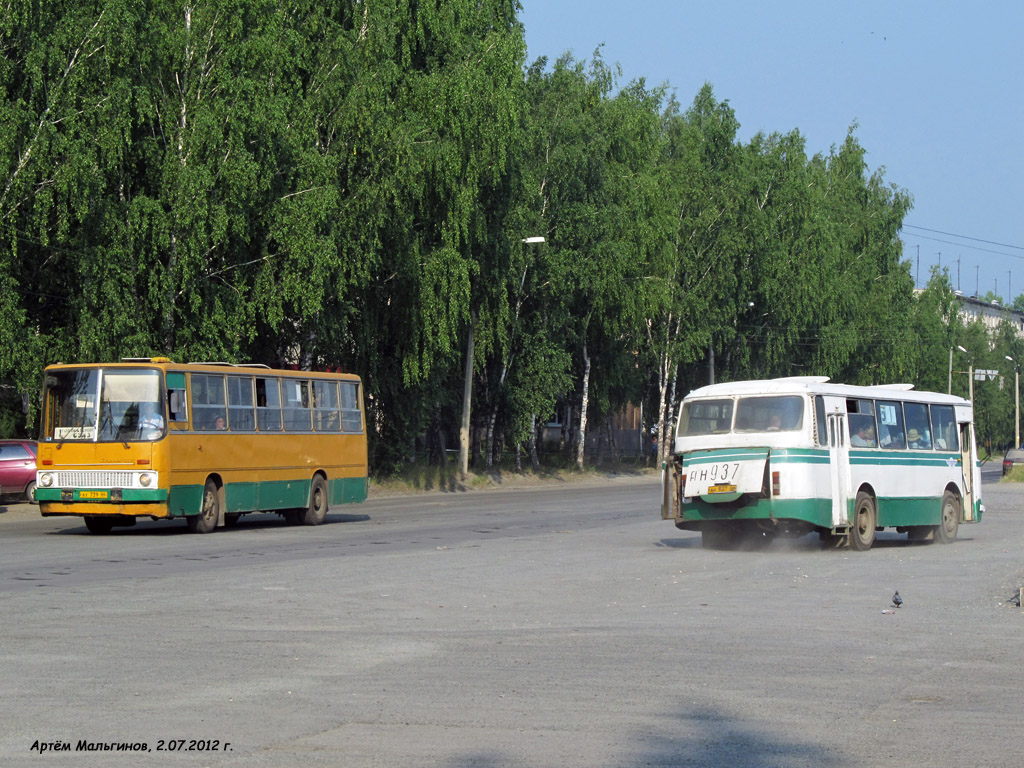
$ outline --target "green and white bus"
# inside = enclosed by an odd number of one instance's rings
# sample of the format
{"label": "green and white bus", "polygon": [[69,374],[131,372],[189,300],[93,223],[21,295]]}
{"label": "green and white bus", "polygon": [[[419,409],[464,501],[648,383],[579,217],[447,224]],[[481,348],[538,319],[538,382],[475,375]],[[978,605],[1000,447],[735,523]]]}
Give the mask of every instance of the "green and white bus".
{"label": "green and white bus", "polygon": [[795,377],[712,385],[692,391],[682,403],[671,459],[664,465],[662,516],[683,530],[700,531],[705,548],[732,548],[745,543],[765,543],[778,536],[800,537],[816,531],[824,543],[861,551],[871,549],[877,531],[891,527],[913,539],[952,543],[961,523],[980,522],[982,515],[980,464],[975,442],[971,401],[951,395],[913,390],[912,385],[856,386],[829,383],[828,377]]}

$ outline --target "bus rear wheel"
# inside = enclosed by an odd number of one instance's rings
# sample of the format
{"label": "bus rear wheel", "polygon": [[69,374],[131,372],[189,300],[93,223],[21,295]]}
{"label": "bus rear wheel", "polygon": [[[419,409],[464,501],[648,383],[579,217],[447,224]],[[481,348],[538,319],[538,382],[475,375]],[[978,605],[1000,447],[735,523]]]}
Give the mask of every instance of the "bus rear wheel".
{"label": "bus rear wheel", "polygon": [[856,498],[852,523],[849,532],[849,544],[851,549],[855,551],[866,551],[871,548],[875,540],[875,533],[877,522],[877,511],[874,498],[868,492],[860,491]]}
{"label": "bus rear wheel", "polygon": [[219,519],[220,503],[219,490],[215,481],[211,479],[206,482],[204,490],[202,506],[200,514],[192,516],[186,518],[189,531],[195,533],[211,533],[215,528]]}
{"label": "bus rear wheel", "polygon": [[956,539],[958,532],[960,512],[960,503],[955,494],[947,490],[943,495],[942,504],[941,521],[939,525],[935,527],[935,541],[942,544],[950,544]]}
{"label": "bus rear wheel", "polygon": [[328,508],[328,504],[326,484],[322,477],[318,476],[313,479],[308,508],[300,512],[301,522],[304,525],[313,526],[321,524],[325,519]]}

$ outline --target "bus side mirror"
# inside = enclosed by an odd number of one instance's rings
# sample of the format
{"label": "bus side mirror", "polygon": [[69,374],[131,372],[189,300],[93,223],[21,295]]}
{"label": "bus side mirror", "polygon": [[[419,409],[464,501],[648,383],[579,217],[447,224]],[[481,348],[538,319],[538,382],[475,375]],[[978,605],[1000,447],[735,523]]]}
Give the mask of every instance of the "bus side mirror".
{"label": "bus side mirror", "polygon": [[172,421],[183,421],[187,420],[185,405],[184,391],[178,389],[168,390],[169,419]]}

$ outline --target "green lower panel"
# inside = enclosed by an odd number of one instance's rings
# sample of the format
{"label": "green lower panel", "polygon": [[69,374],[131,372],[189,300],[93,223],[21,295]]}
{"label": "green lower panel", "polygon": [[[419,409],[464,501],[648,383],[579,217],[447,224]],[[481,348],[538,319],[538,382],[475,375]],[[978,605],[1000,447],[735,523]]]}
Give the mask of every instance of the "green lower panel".
{"label": "green lower panel", "polygon": [[823,527],[832,528],[832,500],[827,498],[814,499],[759,499],[753,504],[738,507],[734,504],[716,504],[697,499],[690,503],[682,505],[682,521],[688,522],[706,520],[734,520],[781,519],[799,520]]}
{"label": "green lower panel", "polygon": [[[308,506],[311,480],[293,480],[257,483],[248,482],[230,483],[225,486],[225,512],[230,513],[265,511],[283,509],[303,508]],[[367,496],[367,477],[353,478],[338,478],[329,483],[329,505],[363,502]],[[202,505],[203,485],[180,485],[170,488],[170,511],[173,516],[198,514]]]}
{"label": "green lower panel", "polygon": [[882,527],[889,527],[919,525],[938,525],[941,520],[941,497],[921,498],[879,498],[878,503],[878,525]]}
{"label": "green lower panel", "polygon": [[178,485],[170,487],[169,496],[169,510],[171,515],[177,517],[199,513],[201,509],[204,487],[200,485]]}
{"label": "green lower panel", "polygon": [[225,512],[230,513],[254,511],[259,508],[259,485],[254,482],[229,483],[225,488]]}
{"label": "green lower panel", "polygon": [[331,481],[330,494],[330,504],[335,505],[339,504],[364,502],[367,497],[367,491],[368,481],[366,477],[359,477],[355,478],[338,478]]}
{"label": "green lower panel", "polygon": [[263,482],[258,485],[258,506],[252,509],[268,510],[298,508],[306,507],[309,502],[311,480],[294,480],[288,481]]}

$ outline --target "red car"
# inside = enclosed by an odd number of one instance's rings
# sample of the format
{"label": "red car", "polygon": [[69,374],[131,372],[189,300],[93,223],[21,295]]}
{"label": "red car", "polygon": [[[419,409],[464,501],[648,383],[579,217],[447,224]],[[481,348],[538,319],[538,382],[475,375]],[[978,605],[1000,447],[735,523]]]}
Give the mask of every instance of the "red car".
{"label": "red car", "polygon": [[37,445],[35,441],[13,439],[15,440],[0,440],[0,497],[14,497],[31,502],[35,501]]}
{"label": "red car", "polygon": [[1002,474],[1005,475],[1016,465],[1024,464],[1024,449],[1009,449],[1004,457],[1002,465]]}

